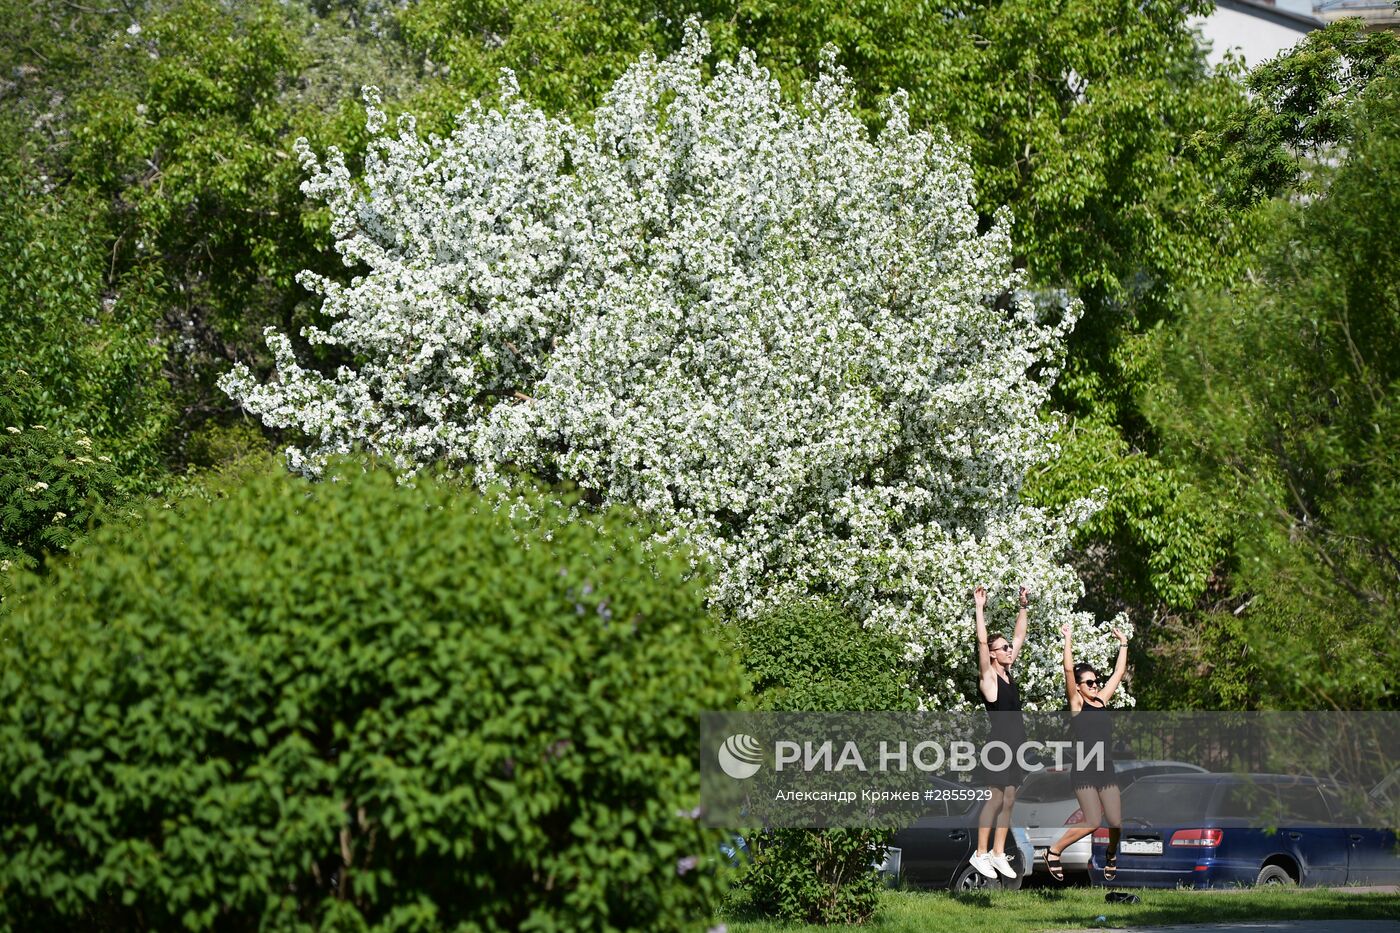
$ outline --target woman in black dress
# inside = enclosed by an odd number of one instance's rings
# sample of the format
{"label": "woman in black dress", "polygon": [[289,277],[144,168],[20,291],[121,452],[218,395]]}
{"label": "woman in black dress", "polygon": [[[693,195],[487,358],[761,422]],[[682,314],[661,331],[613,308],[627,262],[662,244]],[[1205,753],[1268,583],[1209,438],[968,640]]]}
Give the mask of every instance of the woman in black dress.
{"label": "woman in black dress", "polygon": [[[1067,693],[1075,742],[1088,752],[1087,767],[1074,769],[1075,791],[1085,822],[1070,829],[1048,850],[1046,860],[1050,875],[1060,881],[1064,876],[1060,856],[1066,847],[1096,830],[1105,820],[1109,828],[1109,840],[1105,860],[1104,879],[1111,882],[1116,876],[1116,862],[1121,834],[1121,815],[1120,794],[1112,750],[1112,726],[1106,704],[1118,687],[1126,670],[1127,656],[1127,637],[1116,629],[1112,632],[1120,642],[1113,674],[1104,682],[1092,664],[1074,662],[1072,648],[1072,624],[1066,623],[1062,628],[1064,639],[1063,659]],[[1078,749],[1072,752],[1072,760],[1078,763]]]}
{"label": "woman in black dress", "polygon": [[[1004,742],[1011,750],[1011,759],[1003,769],[981,768],[980,780],[991,794],[980,813],[977,848],[970,861],[974,868],[987,877],[995,877],[999,873],[1009,879],[1017,875],[1004,854],[1017,788],[1026,775],[1016,760],[1020,747],[1026,740],[1018,688],[1011,676],[1011,668],[1025,640],[1027,626],[1028,592],[1023,586],[1019,592],[1019,610],[1011,640],[1000,634],[988,636],[984,618],[987,591],[979,585],[974,592],[975,616],[979,666],[979,689],[990,718],[989,742]],[[989,838],[993,846],[988,852]]]}

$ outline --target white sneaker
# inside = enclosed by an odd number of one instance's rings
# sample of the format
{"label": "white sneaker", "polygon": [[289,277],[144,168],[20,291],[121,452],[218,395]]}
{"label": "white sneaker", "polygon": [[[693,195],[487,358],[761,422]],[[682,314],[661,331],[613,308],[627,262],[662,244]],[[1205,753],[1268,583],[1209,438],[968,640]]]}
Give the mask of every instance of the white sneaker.
{"label": "white sneaker", "polygon": [[991,858],[988,853],[982,852],[974,852],[969,861],[973,868],[981,874],[988,878],[993,878],[997,877]]}
{"label": "white sneaker", "polygon": [[991,866],[995,868],[1000,874],[1009,879],[1016,879],[1016,873],[1004,853],[993,853],[988,860]]}

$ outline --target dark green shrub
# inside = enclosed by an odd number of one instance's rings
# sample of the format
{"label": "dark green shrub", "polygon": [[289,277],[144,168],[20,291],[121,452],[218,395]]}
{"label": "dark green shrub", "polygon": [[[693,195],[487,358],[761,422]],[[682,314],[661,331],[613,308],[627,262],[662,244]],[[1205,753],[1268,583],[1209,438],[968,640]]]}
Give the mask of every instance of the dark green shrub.
{"label": "dark green shrub", "polygon": [[115,497],[119,478],[108,457],[94,451],[92,441],[86,435],[44,425],[24,423],[21,399],[31,391],[34,381],[22,373],[11,374],[0,372],[0,597],[8,590],[8,582],[18,571],[39,567],[46,554],[66,552]]}
{"label": "dark green shrub", "polygon": [[871,829],[827,829],[811,830],[787,828],[767,831],[754,849],[754,860],[733,899],[732,907],[741,914],[774,917],[788,922],[820,924],[860,924],[870,919],[875,911],[882,882],[871,861],[884,857],[889,834]]}
{"label": "dark green shrub", "polygon": [[737,701],[739,675],[703,622],[701,589],[678,559],[643,551],[641,531],[616,512],[597,518],[600,528],[565,521],[558,508],[526,496],[537,518],[509,517],[475,494],[421,477],[412,489],[381,473],[354,470],[317,486],[283,475],[257,477],[227,497],[149,513],[137,530],[105,528],[46,581],[25,579],[0,625],[0,927],[12,929],[666,930],[705,916],[723,878],[715,871],[718,837],[684,814],[697,803],[696,712]]}
{"label": "dark green shrub", "polygon": [[[886,632],[862,629],[851,617],[830,603],[815,600],[793,602],[738,628],[738,650],[751,679],[755,708],[779,711],[813,711],[917,709],[916,696],[907,688],[902,644]],[[882,881],[872,865],[884,856],[890,833],[872,829],[779,829],[765,833],[755,847],[755,857],[734,903],[742,909],[795,922],[839,924],[864,922],[873,915]]]}
{"label": "dark green shrub", "polygon": [[908,669],[901,640],[881,630],[862,628],[852,617],[833,604],[820,600],[797,600],[750,621],[735,624],[737,650],[750,677],[754,708],[781,711],[875,710],[917,709],[917,695],[907,687]]}

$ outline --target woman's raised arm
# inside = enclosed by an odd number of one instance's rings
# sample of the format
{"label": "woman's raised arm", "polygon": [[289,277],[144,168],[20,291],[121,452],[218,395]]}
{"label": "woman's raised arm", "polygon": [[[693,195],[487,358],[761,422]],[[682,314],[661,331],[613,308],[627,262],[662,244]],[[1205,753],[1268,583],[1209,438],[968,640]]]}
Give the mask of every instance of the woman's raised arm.
{"label": "woman's raised arm", "polygon": [[1072,650],[1072,623],[1066,622],[1060,627],[1064,637],[1063,658],[1063,669],[1065,680],[1067,697],[1071,711],[1078,711],[1082,703],[1075,680],[1073,655]]}
{"label": "woman's raised arm", "polygon": [[1118,687],[1125,673],[1127,664],[1127,647],[1128,637],[1116,628],[1111,632],[1120,642],[1114,670],[1106,685],[1102,686],[1099,694],[1105,705]]}

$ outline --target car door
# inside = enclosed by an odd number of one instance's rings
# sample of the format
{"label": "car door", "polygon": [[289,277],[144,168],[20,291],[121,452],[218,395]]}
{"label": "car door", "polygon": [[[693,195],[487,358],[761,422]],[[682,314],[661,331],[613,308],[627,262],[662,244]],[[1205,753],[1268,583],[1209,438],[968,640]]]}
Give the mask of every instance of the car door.
{"label": "car door", "polygon": [[1345,828],[1335,824],[1316,782],[1280,783],[1277,788],[1281,810],[1278,826],[1278,834],[1285,848],[1295,853],[1302,870],[1302,883],[1306,885],[1338,885],[1346,883],[1349,858],[1349,844]]}
{"label": "car door", "polygon": [[1390,885],[1400,884],[1400,853],[1395,832],[1380,826],[1382,819],[1367,806],[1367,798],[1358,790],[1347,791],[1345,787],[1322,787],[1323,796],[1337,823],[1342,827],[1347,839],[1348,865],[1347,884]]}
{"label": "car door", "polygon": [[1347,881],[1352,884],[1375,885],[1400,885],[1400,851],[1396,833],[1392,829],[1355,826],[1346,828],[1349,860]]}
{"label": "car door", "polygon": [[952,812],[948,801],[933,801],[924,803],[925,814],[908,827],[897,832],[893,844],[901,849],[903,875],[913,885],[942,887],[950,883],[954,874],[966,861],[975,847],[976,819],[974,813],[966,826],[959,817],[964,804],[960,801],[952,801]]}

